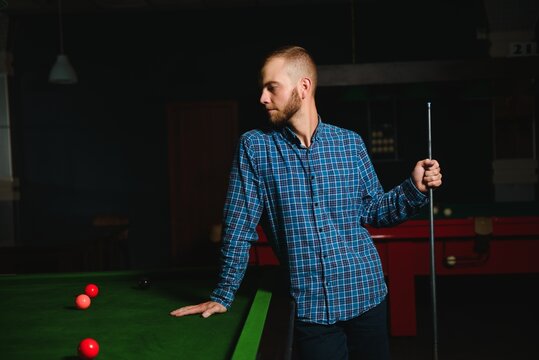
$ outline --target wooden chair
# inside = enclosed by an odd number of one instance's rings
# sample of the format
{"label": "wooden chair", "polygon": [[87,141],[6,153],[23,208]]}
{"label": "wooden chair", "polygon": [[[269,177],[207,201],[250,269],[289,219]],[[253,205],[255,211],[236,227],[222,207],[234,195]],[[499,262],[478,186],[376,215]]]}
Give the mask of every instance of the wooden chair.
{"label": "wooden chair", "polygon": [[125,270],[130,268],[130,262],[128,236],[129,230],[129,220],[126,216],[120,215],[98,215],[93,218],[92,224],[97,234],[94,244],[95,250],[95,257],[94,261],[95,270],[101,271],[112,270]]}

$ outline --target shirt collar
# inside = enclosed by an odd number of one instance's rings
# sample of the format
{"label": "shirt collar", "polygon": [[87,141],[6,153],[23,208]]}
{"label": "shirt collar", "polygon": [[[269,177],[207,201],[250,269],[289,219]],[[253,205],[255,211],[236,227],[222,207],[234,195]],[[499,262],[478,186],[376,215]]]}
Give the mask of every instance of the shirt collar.
{"label": "shirt collar", "polygon": [[[326,130],[326,125],[322,122],[320,114],[318,116],[318,123],[317,127],[314,132],[311,139],[312,143],[324,138],[323,137]],[[292,129],[288,125],[281,130],[284,137],[290,141],[290,142],[295,144],[299,146],[302,146],[301,142],[298,137]]]}

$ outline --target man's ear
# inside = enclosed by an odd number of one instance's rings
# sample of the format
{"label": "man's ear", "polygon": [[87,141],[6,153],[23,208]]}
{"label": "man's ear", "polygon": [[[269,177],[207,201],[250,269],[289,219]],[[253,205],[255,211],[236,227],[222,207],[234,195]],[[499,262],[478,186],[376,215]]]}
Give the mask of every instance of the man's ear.
{"label": "man's ear", "polygon": [[300,95],[301,99],[305,99],[308,93],[311,92],[312,86],[312,81],[310,78],[306,77],[305,77],[300,80]]}

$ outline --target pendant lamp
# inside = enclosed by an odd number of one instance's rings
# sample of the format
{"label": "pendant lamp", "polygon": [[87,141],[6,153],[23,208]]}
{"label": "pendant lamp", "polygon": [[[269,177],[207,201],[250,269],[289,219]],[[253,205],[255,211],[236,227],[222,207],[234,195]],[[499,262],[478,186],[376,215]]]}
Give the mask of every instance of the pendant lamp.
{"label": "pendant lamp", "polygon": [[56,84],[74,84],[78,82],[78,78],[76,73],[71,64],[68,57],[64,52],[63,41],[63,32],[62,15],[62,11],[61,0],[58,0],[59,29],[60,39],[60,54],[58,54],[57,59],[51,70],[49,74],[49,82]]}

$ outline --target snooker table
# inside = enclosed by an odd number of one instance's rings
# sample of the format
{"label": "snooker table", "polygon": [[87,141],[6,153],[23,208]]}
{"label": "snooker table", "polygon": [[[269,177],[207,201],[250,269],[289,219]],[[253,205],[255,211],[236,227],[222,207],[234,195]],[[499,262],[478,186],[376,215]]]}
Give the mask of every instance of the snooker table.
{"label": "snooker table", "polygon": [[[434,204],[438,211],[434,218],[434,232],[435,272],[436,276],[451,276],[539,273],[539,204],[535,202],[505,202],[501,203],[482,203]],[[430,210],[427,206],[416,217],[396,226],[384,228],[368,227],[380,255],[389,291],[388,300],[388,310],[389,328],[391,336],[417,336],[417,331],[415,286],[416,276],[430,276]],[[259,242],[251,250],[251,263],[261,265],[278,264],[263,232],[259,226]]]}
{"label": "snooker table", "polygon": [[[204,360],[231,359],[257,359],[264,335],[265,349],[280,349],[285,353],[287,349],[269,344],[273,339],[282,344],[289,339],[281,327],[275,326],[279,334],[271,334],[271,321],[266,321],[267,313],[278,314],[280,309],[271,310],[272,296],[271,272],[257,268],[249,267],[234,302],[228,313],[215,315],[205,319],[198,315],[177,318],[169,315],[170,311],[179,307],[206,301],[216,281],[217,269],[198,268],[151,271],[132,271],[6,275],[0,276],[0,357],[5,360],[29,359],[68,360],[78,359],[77,348],[80,341],[87,337],[94,338],[100,345],[98,360],[112,359],[116,360],[127,359],[157,360],[176,359]],[[82,310],[75,307],[74,298],[83,291],[87,283],[94,283],[100,288],[97,297],[93,298],[89,308]],[[149,277],[151,285],[144,289],[139,287],[138,280],[143,276]],[[284,318],[290,318],[285,309]]]}
{"label": "snooker table", "polygon": [[[503,203],[437,204],[438,212],[434,217],[434,236],[435,270],[436,276],[454,276],[488,274],[498,274],[539,273],[539,207],[537,203],[528,202],[518,203]],[[369,228],[381,258],[389,291],[389,309],[390,332],[392,336],[415,336],[417,332],[415,286],[416,276],[430,276],[430,230],[429,211],[428,207],[416,217],[396,226],[388,228]],[[445,210],[450,209],[449,214]]]}

